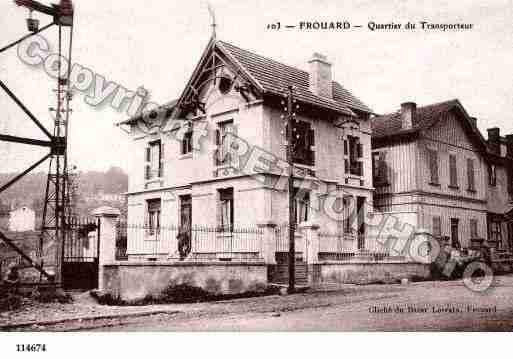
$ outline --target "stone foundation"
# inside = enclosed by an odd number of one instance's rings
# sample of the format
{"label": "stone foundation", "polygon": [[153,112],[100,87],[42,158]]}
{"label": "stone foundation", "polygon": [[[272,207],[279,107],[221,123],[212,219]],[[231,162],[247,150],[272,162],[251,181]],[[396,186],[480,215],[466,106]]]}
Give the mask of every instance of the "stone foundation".
{"label": "stone foundation", "polygon": [[377,283],[388,283],[399,282],[402,278],[415,279],[430,279],[430,269],[428,264],[397,262],[388,261],[386,262],[381,261],[379,262],[360,262],[356,263],[326,262],[309,266],[311,284],[330,283],[366,284]]}
{"label": "stone foundation", "polygon": [[134,301],[143,299],[148,296],[157,297],[166,287],[183,284],[201,288],[213,294],[238,294],[248,292],[263,292],[267,286],[267,266],[263,263],[251,263],[187,262],[125,262],[104,265],[101,272],[103,277],[103,286],[102,291],[124,301]]}

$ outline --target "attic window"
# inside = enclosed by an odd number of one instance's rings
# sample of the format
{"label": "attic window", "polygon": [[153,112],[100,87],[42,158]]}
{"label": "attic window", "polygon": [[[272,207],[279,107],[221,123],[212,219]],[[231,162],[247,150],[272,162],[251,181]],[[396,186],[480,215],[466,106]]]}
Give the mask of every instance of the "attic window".
{"label": "attic window", "polygon": [[228,93],[230,91],[232,83],[231,79],[225,76],[224,76],[219,79],[219,91],[224,95]]}

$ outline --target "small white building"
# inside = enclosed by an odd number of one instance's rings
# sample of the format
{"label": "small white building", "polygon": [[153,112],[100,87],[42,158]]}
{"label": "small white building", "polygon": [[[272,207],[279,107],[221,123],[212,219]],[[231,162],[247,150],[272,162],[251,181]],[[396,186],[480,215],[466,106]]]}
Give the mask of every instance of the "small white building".
{"label": "small white building", "polygon": [[21,208],[11,211],[9,217],[9,230],[14,232],[35,231],[35,222],[36,220],[35,211],[27,207],[21,207]]}

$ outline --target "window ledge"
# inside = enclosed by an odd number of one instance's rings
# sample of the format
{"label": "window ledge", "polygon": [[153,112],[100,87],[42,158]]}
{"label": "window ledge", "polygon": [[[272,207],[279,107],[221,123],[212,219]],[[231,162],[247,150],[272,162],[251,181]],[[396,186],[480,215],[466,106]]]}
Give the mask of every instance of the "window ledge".
{"label": "window ledge", "polygon": [[163,180],[163,177],[158,177],[154,178],[148,179],[145,180],[145,184],[149,184],[161,181]]}
{"label": "window ledge", "polygon": [[193,154],[191,153],[185,153],[187,154],[183,154],[179,155],[178,159],[181,160],[191,159],[193,158]]}
{"label": "window ledge", "polygon": [[448,185],[448,188],[455,189],[455,190],[459,190],[460,187],[456,185]]}
{"label": "window ledge", "polygon": [[473,193],[477,193],[477,190],[473,189],[467,189],[467,192]]}
{"label": "window ledge", "polygon": [[430,182],[429,181],[429,185],[439,187],[441,187],[440,183]]}

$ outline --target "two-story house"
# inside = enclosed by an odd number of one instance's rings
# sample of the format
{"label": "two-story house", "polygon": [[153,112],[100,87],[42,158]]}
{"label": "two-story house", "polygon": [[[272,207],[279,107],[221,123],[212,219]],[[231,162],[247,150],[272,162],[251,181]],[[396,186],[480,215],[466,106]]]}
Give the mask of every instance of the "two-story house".
{"label": "two-story house", "polygon": [[487,238],[488,186],[487,145],[476,125],[476,119],[469,116],[458,99],[421,107],[412,102],[404,103],[398,112],[372,118],[372,152],[374,167],[374,185],[376,189],[374,200],[375,207],[378,211],[395,213],[400,217],[402,213],[415,213],[409,220],[414,227],[429,229],[435,237],[446,237],[454,247],[469,248],[471,238]]}
{"label": "two-story house", "polygon": [[[158,228],[167,226],[220,228],[229,231],[271,222],[278,224],[288,222],[288,197],[286,189],[285,140],[286,125],[282,101],[289,85],[293,85],[296,109],[294,130],[294,166],[297,210],[296,223],[312,222],[324,229],[336,230],[347,216],[339,209],[340,218],[323,210],[326,199],[335,191],[345,192],[342,207],[362,210],[373,198],[371,158],[371,109],[333,79],[332,66],[323,55],[315,54],[308,62],[308,71],[292,67],[225,42],[211,39],[181,96],[152,114],[142,114],[124,122],[130,129],[132,143],[130,149],[131,167],[129,177],[128,206],[128,223],[143,223],[150,228],[146,235],[131,239],[129,233],[127,254],[148,253],[155,246],[152,235]],[[352,221],[346,231],[364,233],[364,222]],[[162,255],[172,253],[175,249],[159,247]],[[475,189],[481,184],[476,175]]]}

